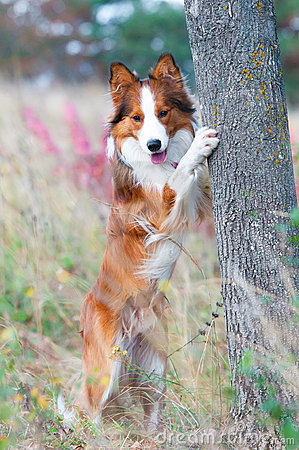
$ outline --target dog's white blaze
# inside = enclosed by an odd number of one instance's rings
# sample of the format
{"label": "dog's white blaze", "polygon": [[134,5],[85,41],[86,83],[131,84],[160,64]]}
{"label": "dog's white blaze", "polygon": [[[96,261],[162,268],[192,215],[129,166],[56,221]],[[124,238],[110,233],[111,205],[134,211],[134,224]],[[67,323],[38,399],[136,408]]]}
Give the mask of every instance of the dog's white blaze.
{"label": "dog's white blaze", "polygon": [[161,152],[167,148],[169,139],[165,128],[159,120],[155,114],[155,100],[149,88],[148,87],[144,87],[141,92],[141,108],[143,112],[144,116],[144,121],[141,129],[139,133],[139,141],[142,148],[146,153],[150,154],[150,151],[148,150],[147,143],[151,140],[157,139],[161,141]]}

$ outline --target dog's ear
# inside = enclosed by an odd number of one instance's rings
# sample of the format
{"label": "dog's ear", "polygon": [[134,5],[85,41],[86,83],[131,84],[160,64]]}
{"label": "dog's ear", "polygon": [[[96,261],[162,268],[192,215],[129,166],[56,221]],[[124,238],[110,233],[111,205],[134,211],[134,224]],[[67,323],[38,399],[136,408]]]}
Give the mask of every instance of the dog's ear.
{"label": "dog's ear", "polygon": [[164,79],[171,84],[176,84],[179,88],[183,87],[183,81],[181,73],[179,67],[177,66],[173,57],[170,53],[166,53],[161,55],[157,63],[156,67],[152,71],[150,75],[157,79]]}
{"label": "dog's ear", "polygon": [[119,62],[113,62],[110,67],[110,78],[109,83],[110,81],[111,94],[113,101],[116,101],[119,96],[119,94],[123,94],[123,91],[132,83],[136,82],[136,78],[134,74],[123,64]]}

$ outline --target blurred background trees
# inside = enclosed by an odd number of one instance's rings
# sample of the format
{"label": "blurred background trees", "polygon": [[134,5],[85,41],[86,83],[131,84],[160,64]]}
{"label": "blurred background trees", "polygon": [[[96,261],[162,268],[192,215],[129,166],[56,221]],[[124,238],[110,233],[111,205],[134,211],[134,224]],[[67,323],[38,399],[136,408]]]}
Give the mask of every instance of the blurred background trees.
{"label": "blurred background trees", "polygon": [[[56,79],[82,81],[94,78],[106,78],[110,62],[114,60],[122,60],[129,66],[135,68],[142,76],[146,76],[149,65],[154,63],[158,56],[165,51],[172,51],[192,85],[194,82],[193,68],[186,29],[183,0],[117,0],[0,0],[0,73],[2,77],[15,79],[20,77],[30,79],[42,86],[46,86]],[[281,44],[285,83],[289,101],[299,104],[299,91],[296,85],[299,72],[299,6],[297,0],[276,0],[276,6],[279,36]]]}

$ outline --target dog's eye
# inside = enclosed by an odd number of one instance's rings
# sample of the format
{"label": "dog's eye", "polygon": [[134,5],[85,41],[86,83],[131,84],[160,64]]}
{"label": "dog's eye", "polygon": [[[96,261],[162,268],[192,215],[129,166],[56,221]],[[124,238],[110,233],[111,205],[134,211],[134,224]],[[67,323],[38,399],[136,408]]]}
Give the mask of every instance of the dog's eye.
{"label": "dog's eye", "polygon": [[169,111],[167,110],[163,110],[159,113],[159,117],[161,118],[166,117]]}
{"label": "dog's eye", "polygon": [[132,117],[133,120],[137,122],[140,122],[141,121],[141,117],[138,115],[136,115]]}

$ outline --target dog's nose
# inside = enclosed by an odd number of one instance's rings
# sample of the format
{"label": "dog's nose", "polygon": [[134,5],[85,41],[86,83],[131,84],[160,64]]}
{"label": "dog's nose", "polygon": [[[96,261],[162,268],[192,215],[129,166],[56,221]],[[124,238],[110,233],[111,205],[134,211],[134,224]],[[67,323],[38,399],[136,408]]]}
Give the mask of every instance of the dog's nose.
{"label": "dog's nose", "polygon": [[161,141],[157,139],[155,139],[147,142],[147,146],[150,151],[153,152],[157,152],[161,147]]}

